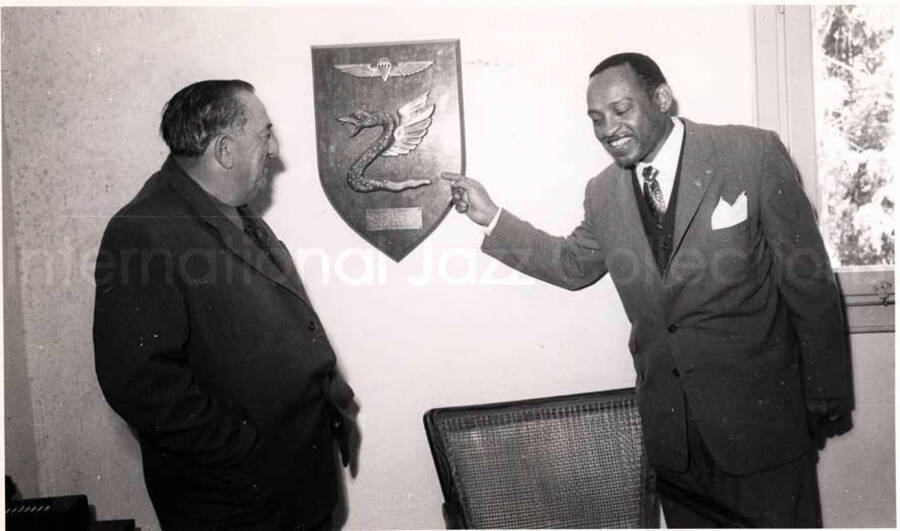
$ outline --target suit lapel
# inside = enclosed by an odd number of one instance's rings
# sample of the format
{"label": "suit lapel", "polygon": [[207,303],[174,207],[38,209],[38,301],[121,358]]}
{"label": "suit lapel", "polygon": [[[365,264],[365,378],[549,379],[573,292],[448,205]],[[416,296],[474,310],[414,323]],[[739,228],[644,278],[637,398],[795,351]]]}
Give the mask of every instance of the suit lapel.
{"label": "suit lapel", "polygon": [[673,238],[673,247],[666,267],[666,271],[679,249],[687,229],[693,221],[700,204],[715,174],[715,168],[713,164],[714,149],[705,131],[688,120],[682,119],[685,127],[685,134],[683,156],[680,165],[681,178],[678,191]]}
{"label": "suit lapel", "polygon": [[302,298],[308,300],[308,296],[305,291],[291,256],[289,252],[282,242],[276,239],[278,243],[276,248],[272,248],[272,252],[280,262],[279,266]]}
{"label": "suit lapel", "polygon": [[[272,243],[269,249],[277,267],[279,276],[286,277],[286,279],[303,298],[308,298],[303,287],[289,252],[283,244],[277,237],[268,225],[262,218],[257,216],[259,225],[266,233],[267,240]],[[250,208],[251,213],[256,217],[256,213]],[[252,248],[259,250],[255,243]],[[261,254],[266,255],[263,251]]]}
{"label": "suit lapel", "polygon": [[[250,238],[221,212],[205,191],[188,176],[170,157],[165,163],[163,172],[169,183],[188,203],[196,212],[200,220],[215,229],[222,244],[233,253],[262,275],[286,289],[309,304],[308,300],[298,278],[294,281],[291,277],[297,276],[293,267],[282,272]],[[272,251],[281,253],[283,249],[276,249]]]}

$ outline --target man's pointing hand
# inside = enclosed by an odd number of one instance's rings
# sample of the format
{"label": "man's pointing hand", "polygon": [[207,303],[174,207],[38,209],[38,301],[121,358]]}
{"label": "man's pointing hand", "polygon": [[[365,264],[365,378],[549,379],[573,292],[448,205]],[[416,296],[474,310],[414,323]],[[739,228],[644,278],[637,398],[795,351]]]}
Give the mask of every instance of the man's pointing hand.
{"label": "man's pointing hand", "polygon": [[470,219],[482,226],[487,226],[494,217],[499,209],[493,202],[485,189],[478,181],[459,174],[443,172],[440,177],[450,182],[453,202],[457,211],[462,213],[466,213]]}

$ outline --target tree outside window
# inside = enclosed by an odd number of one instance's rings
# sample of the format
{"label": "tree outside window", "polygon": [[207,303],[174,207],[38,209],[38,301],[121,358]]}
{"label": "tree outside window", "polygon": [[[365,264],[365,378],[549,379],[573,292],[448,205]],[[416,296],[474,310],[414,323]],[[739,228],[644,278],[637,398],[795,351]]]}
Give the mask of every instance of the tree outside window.
{"label": "tree outside window", "polygon": [[895,149],[893,76],[893,12],[891,6],[816,6],[814,13],[814,47],[813,59],[815,79],[816,129],[818,133],[817,164],[819,170],[820,218],[823,234],[833,265],[840,266],[889,265],[894,263],[894,226],[893,161],[891,157]]}

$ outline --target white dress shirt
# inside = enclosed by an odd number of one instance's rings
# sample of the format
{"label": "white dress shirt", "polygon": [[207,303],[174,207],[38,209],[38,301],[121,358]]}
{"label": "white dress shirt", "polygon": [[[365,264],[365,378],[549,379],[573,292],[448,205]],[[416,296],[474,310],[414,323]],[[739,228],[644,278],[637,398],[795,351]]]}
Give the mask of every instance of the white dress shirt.
{"label": "white dress shirt", "polygon": [[642,173],[645,166],[650,165],[658,171],[656,178],[659,183],[666,205],[669,204],[677,172],[684,134],[684,126],[680,119],[671,116],[673,127],[660,150],[652,161],[643,161],[636,164],[635,171],[640,185],[644,184]]}

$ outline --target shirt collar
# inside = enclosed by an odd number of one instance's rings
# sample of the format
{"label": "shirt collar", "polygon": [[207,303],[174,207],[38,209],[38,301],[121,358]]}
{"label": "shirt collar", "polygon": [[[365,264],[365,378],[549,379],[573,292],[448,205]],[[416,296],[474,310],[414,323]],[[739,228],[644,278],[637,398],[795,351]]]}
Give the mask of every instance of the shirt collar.
{"label": "shirt collar", "polygon": [[[679,159],[684,137],[684,126],[681,120],[676,117],[671,117],[673,127],[663,145],[650,165],[658,170],[657,179],[666,198],[670,197],[679,163]],[[644,168],[649,163],[641,162],[636,164],[635,169],[636,175],[640,177]]]}
{"label": "shirt collar", "polygon": [[678,160],[683,140],[684,127],[680,119],[676,117],[671,117],[673,128],[670,132],[663,145],[652,162],[638,162],[635,169],[640,176],[644,167],[649,164],[663,173],[674,175],[677,169]]}

